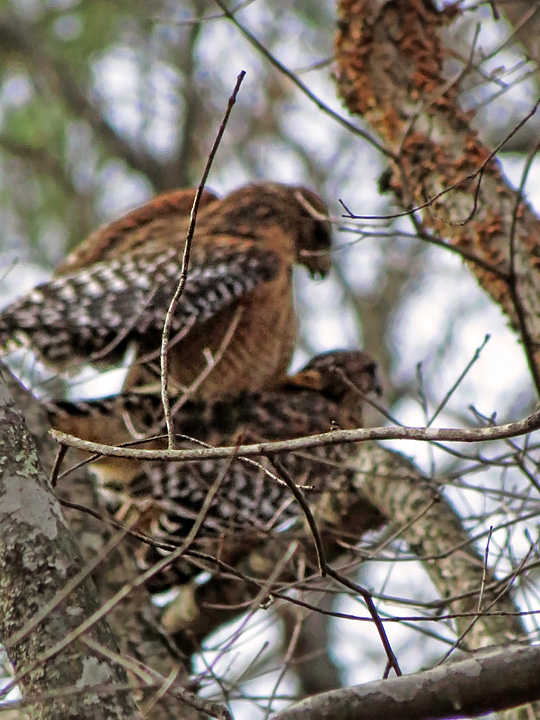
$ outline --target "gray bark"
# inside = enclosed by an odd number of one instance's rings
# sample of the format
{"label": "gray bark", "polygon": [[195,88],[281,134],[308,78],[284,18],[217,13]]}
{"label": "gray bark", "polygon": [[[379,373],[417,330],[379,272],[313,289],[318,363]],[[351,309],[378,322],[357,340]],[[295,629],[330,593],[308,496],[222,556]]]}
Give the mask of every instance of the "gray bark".
{"label": "gray bark", "polygon": [[372,720],[432,720],[473,717],[510,708],[532,699],[540,699],[540,686],[537,681],[540,670],[540,648],[519,648],[509,649],[492,648],[461,662],[450,663],[433,669],[407,676],[374,682],[359,686],[327,692],[307,699],[273,716],[273,720]]}
{"label": "gray bark", "polygon": [[[32,709],[32,718],[122,719],[139,717],[129,689],[127,674],[124,669],[101,653],[93,651],[79,638],[67,641],[83,621],[99,608],[95,589],[90,579],[86,578],[32,627],[30,623],[49,603],[53,603],[69,582],[85,566],[58,502],[51,490],[36,447],[20,412],[14,404],[2,375],[0,375],[0,522],[2,529],[0,536],[0,636],[17,675],[25,698],[50,693],[49,699],[36,702]],[[118,646],[107,623],[103,619],[86,631],[89,638],[113,652],[118,652]],[[69,695],[62,692],[74,688],[80,692]],[[99,691],[104,685],[111,689],[105,693]]]}

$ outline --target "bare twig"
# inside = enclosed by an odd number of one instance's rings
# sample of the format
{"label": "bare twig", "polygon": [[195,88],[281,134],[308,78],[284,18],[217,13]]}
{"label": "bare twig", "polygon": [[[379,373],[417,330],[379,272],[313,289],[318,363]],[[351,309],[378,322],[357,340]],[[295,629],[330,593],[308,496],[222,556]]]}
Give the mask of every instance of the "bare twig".
{"label": "bare twig", "polygon": [[366,132],[346,118],[341,116],[324,103],[288,68],[284,65],[250,32],[248,28],[239,21],[235,13],[238,8],[232,9],[228,8],[223,0],[215,0],[216,4],[222,9],[224,16],[232,22],[239,31],[255,49],[296,86],[310,101],[314,103],[319,110],[335,120],[343,127],[367,141],[384,155],[391,158],[394,157],[386,147],[376,140],[374,136]]}
{"label": "bare twig", "polygon": [[[382,622],[374,603],[372,594],[366,589],[356,583],[351,581],[343,575],[330,567],[327,567],[327,574],[341,584],[359,594],[363,599],[365,603],[381,639],[385,651],[388,659],[387,671],[392,667],[398,677],[402,675],[396,656],[392,649]],[[388,675],[386,671],[385,677]]]}
{"label": "bare twig", "polygon": [[339,430],[288,440],[227,447],[154,450],[130,448],[122,448],[86,441],[54,429],[50,430],[51,436],[61,444],[101,456],[114,457],[152,461],[184,461],[216,459],[239,455],[250,456],[289,452],[343,443],[364,442],[371,440],[413,440],[427,442],[439,441],[469,443],[491,441],[520,436],[540,429],[540,410],[524,419],[511,423],[476,429],[400,427],[381,427],[350,430]]}
{"label": "bare twig", "polygon": [[[177,679],[179,669],[177,668],[166,678],[153,669],[138,662],[113,652],[85,635],[81,640],[93,650],[124,667],[150,686],[159,683],[157,694],[158,698],[165,693],[169,693],[183,702],[206,714],[219,720],[233,720],[227,708],[222,705],[206,699],[199,697],[179,686]],[[144,718],[148,716],[150,708],[145,708]]]}
{"label": "bare twig", "polygon": [[540,105],[540,96],[530,110],[514,127],[497,146],[493,151],[491,151],[481,165],[472,172],[465,175],[422,203],[418,204],[411,208],[401,212],[385,215],[357,215],[351,212],[340,198],[339,201],[345,211],[344,217],[350,219],[367,221],[396,219],[402,217],[411,215],[416,212],[431,206],[439,199],[454,189],[470,180],[478,179],[477,186],[475,190],[473,208],[466,218],[456,223],[448,223],[450,224],[465,225],[471,220],[475,213],[477,206],[477,200],[482,178],[490,161],[494,159],[504,146],[536,113]]}
{"label": "bare twig", "polygon": [[161,362],[161,392],[168,437],[169,448],[174,448],[174,432],[168,392],[168,348],[170,333],[176,307],[185,287],[189,265],[191,247],[195,230],[198,209],[201,197],[215,156],[223,136],[229,118],[236,100],[242,82],[245,76],[245,71],[241,71],[237,77],[236,84],[228,101],[227,107],[212,148],[208,156],[207,162],[193,202],[188,231],[185,244],[180,277],[178,285],[169,306],[163,327],[160,358]]}

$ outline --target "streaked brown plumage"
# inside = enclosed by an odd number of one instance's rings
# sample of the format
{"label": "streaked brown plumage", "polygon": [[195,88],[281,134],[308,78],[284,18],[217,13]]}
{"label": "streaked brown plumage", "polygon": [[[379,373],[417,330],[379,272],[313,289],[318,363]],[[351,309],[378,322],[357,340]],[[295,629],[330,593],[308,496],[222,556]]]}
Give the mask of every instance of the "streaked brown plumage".
{"label": "streaked brown plumage", "polygon": [[[265,473],[260,467],[269,467],[278,477],[282,466],[296,484],[311,487],[308,497],[313,497],[347,473],[342,462],[359,452],[354,445],[331,445],[304,452],[279,454],[276,468],[263,458],[258,466],[241,459],[175,463],[138,463],[103,458],[98,470],[102,484],[115,504],[114,510],[128,502],[145,509],[142,529],[155,538],[180,540],[188,534],[197,518],[208,491],[221,472],[225,473],[222,483],[198,534],[198,547],[224,547],[232,537],[260,535],[273,529],[283,521],[297,516],[299,511],[287,487]],[[270,389],[253,392],[246,391],[214,401],[194,401],[184,404],[174,415],[175,430],[182,448],[202,443],[217,446],[248,442],[280,440],[326,432],[336,427],[349,428],[362,426],[362,395],[380,391],[375,362],[363,351],[336,351],[315,357],[304,369]],[[71,432],[75,429],[80,438],[113,444],[129,439],[134,434],[163,432],[162,406],[158,395],[125,394],[113,398],[83,403],[62,403],[49,406],[52,427]],[[194,572],[182,561],[168,574],[163,572],[151,586],[156,589],[181,580]],[[141,564],[146,566],[160,555],[144,545],[140,552]],[[153,447],[164,446],[163,441],[153,443]]]}
{"label": "streaked brown plumage", "polygon": [[[208,366],[208,352],[213,358],[222,349],[222,357],[193,394],[198,397],[213,397],[218,394],[263,388],[285,374],[296,339],[296,321],[293,307],[291,281],[292,264],[299,262],[313,274],[325,275],[329,268],[330,231],[325,204],[308,189],[268,183],[244,186],[221,200],[207,192],[200,207],[186,286],[175,313],[170,342],[170,378],[172,391],[191,386]],[[30,345],[47,364],[60,369],[82,362],[114,365],[129,346],[135,349],[135,358],[126,387],[145,386],[158,380],[159,352],[164,319],[179,279],[193,190],[165,194],[91,235],[58,269],[55,277],[5,309],[0,315],[0,349],[13,341]],[[222,343],[230,331],[231,339],[225,349]]]}

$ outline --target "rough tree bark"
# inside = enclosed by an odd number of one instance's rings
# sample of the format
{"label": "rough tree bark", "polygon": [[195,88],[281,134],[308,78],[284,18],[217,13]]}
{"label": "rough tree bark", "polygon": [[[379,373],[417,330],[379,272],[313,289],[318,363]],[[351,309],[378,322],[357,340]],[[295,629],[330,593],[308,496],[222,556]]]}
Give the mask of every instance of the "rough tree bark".
{"label": "rough tree bark", "polygon": [[[36,702],[33,712],[34,718],[101,718],[139,718],[129,687],[126,670],[99,651],[91,650],[78,638],[62,645],[72,632],[100,606],[91,580],[86,579],[33,627],[31,623],[47,605],[60,596],[67,583],[83,569],[83,561],[77,550],[59,504],[51,491],[35,445],[20,412],[15,406],[2,376],[0,376],[0,454],[2,469],[0,483],[0,519],[2,530],[0,537],[0,636],[27,699],[50,692],[50,699]],[[119,650],[107,622],[100,621],[87,631],[87,636],[100,646],[114,652]],[[110,686],[111,690],[103,695],[97,686]],[[79,690],[77,694],[62,693],[73,689]]]}
{"label": "rough tree bark", "polygon": [[[107,543],[116,532],[105,522],[78,510],[60,509],[42,466],[50,470],[59,447],[47,435],[49,425],[46,413],[37,400],[30,396],[4,368],[1,372],[18,407],[23,408],[37,446],[35,451],[27,431],[21,436],[20,416],[10,401],[6,401],[2,419],[2,455],[9,459],[19,448],[23,450],[13,459],[13,473],[8,473],[5,459],[1,474],[1,489],[13,501],[10,506],[0,499],[2,530],[0,537],[3,613],[0,628],[2,638],[17,672],[54,642],[59,641],[125,586],[131,586],[138,573],[132,555],[121,546],[104,553]],[[187,678],[186,667],[160,628],[158,610],[150,601],[148,591],[138,586],[107,612],[107,619],[99,621],[88,633],[93,640],[121,656],[113,661],[99,651],[77,641],[46,665],[40,665],[23,686],[25,697],[46,691],[75,687],[82,669],[97,667],[93,677],[88,674],[88,683],[132,685],[144,707],[148,708],[166,677],[176,675],[171,688],[152,709],[152,717],[161,720],[176,718],[179,712],[187,719],[200,717],[199,712],[185,705],[178,695]],[[31,717],[123,718],[139,717],[129,693],[94,696],[79,682],[85,694],[63,697],[45,709],[46,714]],[[22,642],[11,650],[8,639],[65,586],[67,581],[97,556],[102,556],[93,574],[94,583],[87,579]],[[84,467],[61,481],[58,491],[63,498],[99,513],[100,508],[93,491],[92,477]],[[33,509],[36,527],[30,530],[18,520],[18,513]],[[58,525],[57,536],[49,538],[38,524],[45,523]],[[82,605],[75,614],[69,610],[76,602]],[[17,552],[27,565],[14,561]],[[149,684],[155,687],[143,690]]]}
{"label": "rough tree bark", "polygon": [[540,223],[521,195],[509,187],[492,152],[483,145],[475,128],[473,113],[462,111],[459,98],[461,76],[450,78],[445,75],[445,62],[450,55],[441,38],[441,30],[460,11],[453,5],[439,13],[429,0],[394,0],[384,3],[379,0],[343,0],[339,5],[338,32],[336,38],[337,80],[339,91],[349,111],[363,116],[384,140],[393,156],[386,185],[404,211],[422,206],[421,228],[446,242],[448,247],[462,254],[479,283],[508,316],[513,327],[521,336],[536,386],[540,390],[540,274],[538,270]]}
{"label": "rough tree bark", "polygon": [[505,709],[529,699],[540,698],[540,689],[536,681],[540,668],[540,652],[538,647],[530,648],[514,647],[505,649],[493,648],[483,650],[472,658],[442,666],[424,672],[325,693],[307,699],[275,715],[273,720],[382,720],[441,720],[445,718],[467,718]]}

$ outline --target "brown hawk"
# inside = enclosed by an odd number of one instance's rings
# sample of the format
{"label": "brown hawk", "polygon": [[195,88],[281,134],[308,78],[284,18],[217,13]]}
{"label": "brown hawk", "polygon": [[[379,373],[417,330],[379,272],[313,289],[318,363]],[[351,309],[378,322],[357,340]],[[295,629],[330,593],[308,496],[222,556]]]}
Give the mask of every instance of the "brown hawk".
{"label": "brown hawk", "polygon": [[[297,485],[306,486],[308,499],[314,497],[348,472],[342,462],[359,451],[354,444],[319,447],[312,450],[279,454],[275,466],[270,458],[257,459],[237,458],[179,463],[162,461],[141,463],[103,457],[98,473],[110,506],[114,511],[129,504],[143,509],[141,529],[155,539],[182,541],[194,526],[209,490],[221,473],[222,481],[198,532],[195,548],[221,547],[221,557],[229,540],[268,533],[284,522],[298,516],[300,511],[288,487],[278,480],[282,467]],[[332,429],[362,427],[363,396],[373,392],[380,394],[375,362],[364,351],[333,351],[317,356],[301,371],[269,389],[243,392],[212,401],[202,400],[186,402],[173,416],[179,447],[219,446],[253,442],[283,440],[326,432]],[[129,393],[99,401],[50,404],[49,409],[52,426],[60,430],[76,431],[80,438],[110,444],[163,431],[163,414],[160,396]],[[176,564],[171,573],[163,573],[151,584],[154,590],[184,580],[195,572],[183,561]],[[143,546],[139,554],[143,567],[160,556],[156,550]],[[166,440],[153,442],[153,447],[166,447]]]}
{"label": "brown hawk", "polygon": [[[197,222],[187,280],[174,315],[169,348],[170,385],[173,392],[190,387],[198,378],[204,377],[193,394],[199,397],[264,387],[286,372],[296,338],[296,320],[293,305],[291,279],[293,263],[304,265],[312,275],[325,275],[329,269],[330,227],[324,202],[308,189],[266,182],[243,187],[220,200],[210,193],[204,195]],[[16,343],[30,345],[46,363],[59,370],[80,363],[116,364],[129,346],[136,352],[126,387],[146,385],[159,379],[159,350],[165,317],[180,277],[190,206],[195,191],[187,190],[159,196],[146,205],[92,234],[60,267],[55,276],[6,308],[0,315],[0,349]]]}

